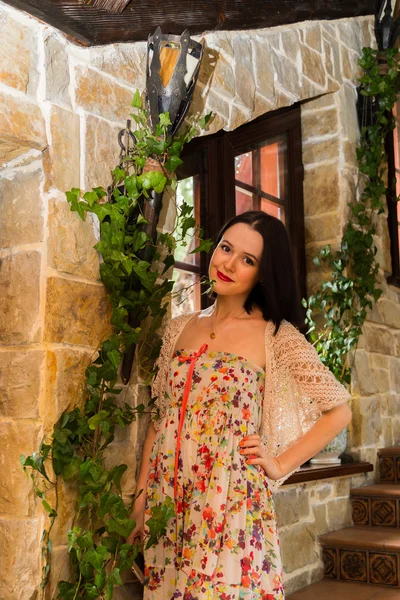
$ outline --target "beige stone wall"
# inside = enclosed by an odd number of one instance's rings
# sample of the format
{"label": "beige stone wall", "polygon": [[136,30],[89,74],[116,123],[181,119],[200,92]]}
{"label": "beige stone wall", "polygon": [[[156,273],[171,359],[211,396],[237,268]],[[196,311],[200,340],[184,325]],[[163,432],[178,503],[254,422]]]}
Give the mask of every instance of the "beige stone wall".
{"label": "beige stone wall", "polygon": [[[48,433],[60,413],[80,399],[83,371],[107,329],[109,305],[98,277],[98,256],[92,248],[97,236],[97,224],[89,219],[83,224],[66,203],[64,191],[73,186],[84,188],[110,184],[110,171],[118,159],[117,134],[129,114],[134,88],[145,88],[145,44],[128,44],[91,49],[74,46],[55,30],[0,3],[0,161],[5,164],[0,172],[0,424],[3,442],[0,463],[0,536],[7,551],[0,553],[0,596],[2,600],[29,600],[38,584],[40,557],[39,542],[45,519],[19,466],[19,454],[34,451],[44,433]],[[313,291],[323,275],[315,270],[311,259],[323,244],[338,242],[345,217],[347,200],[357,192],[355,152],[358,130],[355,115],[355,84],[358,73],[357,61],[361,47],[371,43],[372,19],[364,18],[331,22],[310,22],[288,27],[246,32],[219,32],[206,35],[206,55],[194,97],[193,110],[214,110],[211,132],[234,129],[264,113],[302,100],[303,143],[308,289]],[[398,415],[400,318],[397,291],[384,283],[384,271],[389,269],[387,229],[382,216],[378,242],[385,293],[368,324],[355,359],[354,416],[348,448],[355,456],[375,462],[376,448],[397,441],[400,429]],[[373,475],[286,486],[276,496],[287,593],[321,577],[321,560],[317,535],[350,523],[349,485],[360,485]],[[130,466],[125,482],[125,494],[133,493],[135,471],[146,425],[143,421],[117,437],[110,461],[123,459]],[[65,569],[65,534],[73,500],[67,486],[61,493],[61,516],[55,535],[56,576]],[[148,397],[135,372],[126,397],[133,403]],[[172,203],[166,202],[161,221],[167,229],[173,221]]]}

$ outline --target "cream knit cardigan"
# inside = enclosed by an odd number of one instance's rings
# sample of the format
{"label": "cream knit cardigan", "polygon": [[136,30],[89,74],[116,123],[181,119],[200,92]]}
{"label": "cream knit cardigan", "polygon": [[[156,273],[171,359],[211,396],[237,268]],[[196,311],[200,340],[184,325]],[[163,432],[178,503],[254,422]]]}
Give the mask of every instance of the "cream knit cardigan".
{"label": "cream knit cardigan", "polygon": [[[271,321],[266,323],[265,335],[266,371],[261,427],[259,432],[261,440],[269,455],[275,457],[291,446],[310,429],[321,416],[322,412],[349,401],[350,395],[344,386],[338,382],[330,371],[321,361],[315,349],[293,325],[283,320],[277,334],[273,335],[275,327]],[[163,334],[161,351],[156,363],[156,375],[151,386],[151,391],[157,410],[153,418],[154,425],[157,431],[168,407],[165,391],[169,368],[176,342],[188,321],[201,311],[197,311],[179,316],[169,321]],[[277,481],[269,479],[270,488],[274,493],[288,477],[300,469],[298,467]]]}

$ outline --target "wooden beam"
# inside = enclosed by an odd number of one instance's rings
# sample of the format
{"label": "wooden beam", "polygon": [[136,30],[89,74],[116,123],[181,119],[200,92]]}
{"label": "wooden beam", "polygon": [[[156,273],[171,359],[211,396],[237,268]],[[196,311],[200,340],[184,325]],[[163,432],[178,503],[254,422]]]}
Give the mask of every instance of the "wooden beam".
{"label": "wooden beam", "polygon": [[110,13],[121,14],[130,2],[132,0],[78,0],[79,4],[84,4],[102,10],[104,9]]}
{"label": "wooden beam", "polygon": [[[204,0],[194,3],[183,0],[136,0],[128,4],[128,0],[92,0],[91,6],[78,0],[2,0],[8,4],[35,16],[74,37],[76,41],[89,45],[101,45],[110,43],[144,41],[159,25],[164,33],[181,34],[184,29],[188,28],[191,34],[200,34],[206,31],[221,30],[240,30],[266,28],[309,20],[334,19],[374,14],[378,0],[288,0]],[[111,13],[107,10],[118,3],[121,10],[122,3],[127,3],[123,13]],[[98,2],[108,9],[98,7]]]}

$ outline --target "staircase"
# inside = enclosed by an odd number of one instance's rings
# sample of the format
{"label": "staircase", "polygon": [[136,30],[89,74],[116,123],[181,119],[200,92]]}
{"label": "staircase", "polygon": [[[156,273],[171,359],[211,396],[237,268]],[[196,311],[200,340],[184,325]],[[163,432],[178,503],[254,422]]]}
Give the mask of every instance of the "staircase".
{"label": "staircase", "polygon": [[320,536],[319,540],[323,548],[324,574],[323,580],[301,589],[288,596],[286,600],[332,600],[338,597],[342,600],[400,600],[400,447],[392,447],[379,450],[379,483],[350,490],[353,526],[337,530]]}

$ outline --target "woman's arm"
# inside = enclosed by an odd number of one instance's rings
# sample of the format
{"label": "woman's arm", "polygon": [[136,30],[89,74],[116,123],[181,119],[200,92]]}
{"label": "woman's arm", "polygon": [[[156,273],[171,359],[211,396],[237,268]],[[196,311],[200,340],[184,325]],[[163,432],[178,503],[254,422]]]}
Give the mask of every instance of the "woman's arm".
{"label": "woman's arm", "polygon": [[313,457],[321,450],[340,432],[350,423],[352,417],[352,413],[348,403],[344,403],[322,413],[322,415],[310,429],[294,444],[275,458],[279,466],[279,476],[272,479],[278,479],[286,475]]}
{"label": "woman's arm", "polygon": [[134,530],[127,539],[127,543],[133,543],[134,537],[143,537],[144,515],[148,476],[151,452],[156,435],[156,431],[152,420],[150,421],[143,448],[140,471],[136,487],[136,495],[142,490],[141,495],[135,500],[131,517],[136,523]]}
{"label": "woman's arm", "polygon": [[268,456],[260,440],[260,436],[256,434],[251,435],[244,439],[240,444],[242,454],[255,456],[247,460],[248,464],[257,464],[261,465],[268,476],[273,480],[277,480],[283,477],[307,461],[314,456],[321,450],[341,431],[348,425],[351,420],[352,415],[350,407],[348,403],[344,403],[324,412],[323,411],[322,415],[310,429],[296,442],[289,448],[276,457]]}

